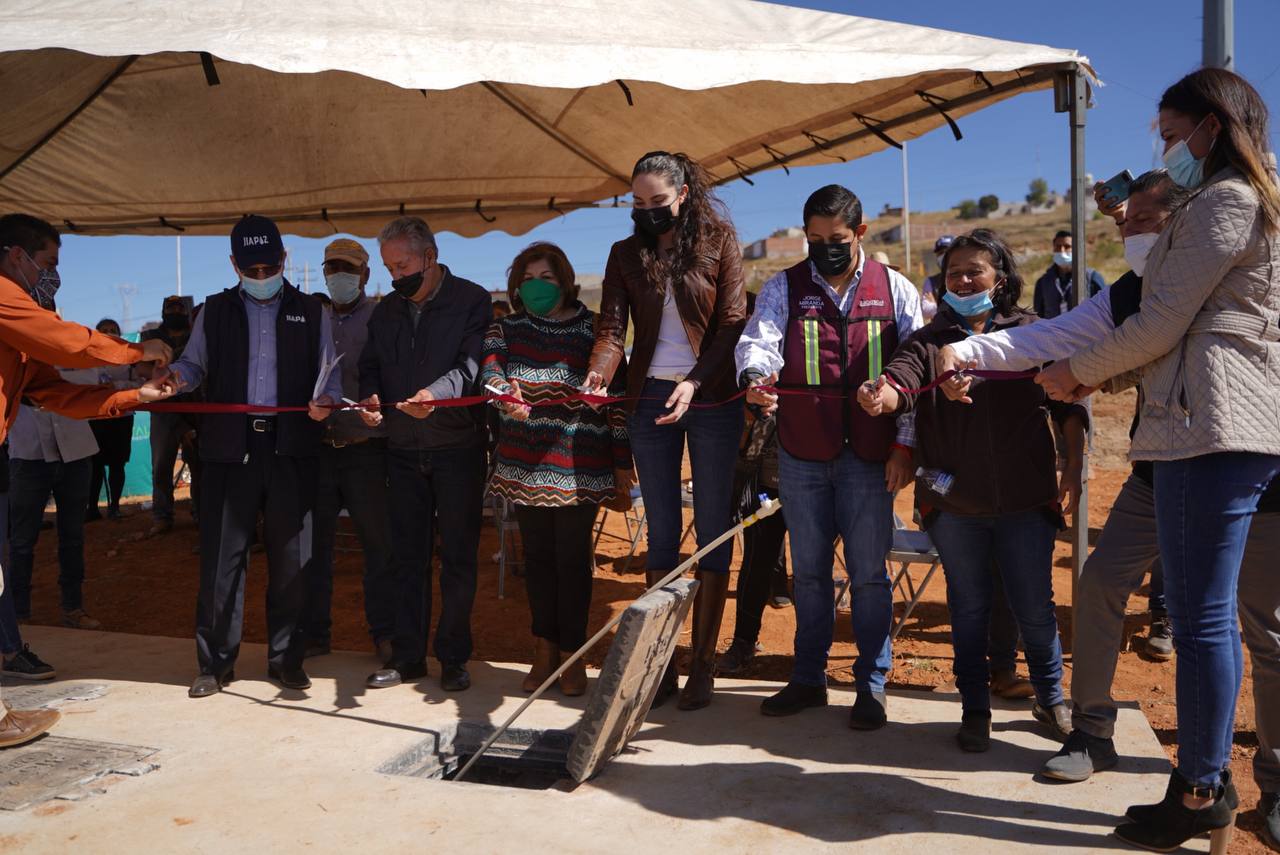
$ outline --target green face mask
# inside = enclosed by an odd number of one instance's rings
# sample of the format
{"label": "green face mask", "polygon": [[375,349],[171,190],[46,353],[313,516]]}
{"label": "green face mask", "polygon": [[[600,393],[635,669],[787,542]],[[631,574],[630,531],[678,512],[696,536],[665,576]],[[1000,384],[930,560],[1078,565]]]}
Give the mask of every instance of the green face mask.
{"label": "green face mask", "polygon": [[519,296],[526,309],[532,314],[546,316],[555,309],[561,298],[560,288],[557,284],[544,279],[535,278],[522,282],[519,291]]}

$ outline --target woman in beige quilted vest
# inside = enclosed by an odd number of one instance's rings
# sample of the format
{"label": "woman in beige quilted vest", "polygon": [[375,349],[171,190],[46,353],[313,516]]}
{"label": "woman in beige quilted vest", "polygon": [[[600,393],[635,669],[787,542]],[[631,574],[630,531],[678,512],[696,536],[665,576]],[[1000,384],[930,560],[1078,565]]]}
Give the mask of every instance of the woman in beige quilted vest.
{"label": "woman in beige quilted vest", "polygon": [[1239,801],[1228,772],[1236,701],[1242,677],[1242,654],[1236,612],[1237,580],[1245,541],[1259,497],[1280,468],[1280,197],[1268,132],[1268,111],[1255,89],[1236,73],[1203,68],[1168,88],[1159,104],[1159,125],[1170,177],[1194,193],[1172,218],[1148,257],[1141,311],[1100,342],[1046,371],[1042,381],[1056,397],[1072,397],[1134,368],[1141,370],[1144,405],[1130,457],[1153,462],[1159,545],[1177,654],[1178,763],[1161,804],[1131,808],[1117,834],[1130,843],[1164,852],[1203,831],[1214,832],[1214,851],[1224,851]]}

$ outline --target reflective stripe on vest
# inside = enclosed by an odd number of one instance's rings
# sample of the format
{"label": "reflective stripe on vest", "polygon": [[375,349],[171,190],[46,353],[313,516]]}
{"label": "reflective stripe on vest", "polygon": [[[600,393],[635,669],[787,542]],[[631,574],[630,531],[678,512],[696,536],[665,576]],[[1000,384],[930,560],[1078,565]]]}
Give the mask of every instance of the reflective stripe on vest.
{"label": "reflective stripe on vest", "polygon": [[806,383],[814,386],[821,385],[820,363],[819,320],[816,316],[803,319]]}
{"label": "reflective stripe on vest", "polygon": [[883,367],[881,331],[881,320],[867,320],[868,357],[868,377],[873,380],[881,375]]}

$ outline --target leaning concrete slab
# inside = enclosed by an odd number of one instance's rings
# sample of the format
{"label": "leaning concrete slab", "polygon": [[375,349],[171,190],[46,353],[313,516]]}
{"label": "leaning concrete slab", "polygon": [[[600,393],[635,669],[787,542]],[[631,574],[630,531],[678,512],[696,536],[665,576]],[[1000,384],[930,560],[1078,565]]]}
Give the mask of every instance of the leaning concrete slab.
{"label": "leaning concrete slab", "polygon": [[[194,644],[188,641],[26,626],[24,636],[70,680],[105,684],[110,690],[102,698],[66,706],[55,736],[155,747],[157,769],[78,802],[53,802],[19,811],[0,811],[0,853],[253,852],[257,853],[447,851],[474,853],[649,853],[663,848],[689,853],[885,852],[1012,853],[1127,851],[1108,834],[1127,806],[1162,795],[1170,767],[1140,711],[1121,709],[1116,736],[1122,764],[1084,784],[1062,786],[1036,781],[1032,774],[1057,746],[1043,735],[1025,707],[996,709],[993,749],[985,755],[962,755],[952,741],[960,706],[952,694],[890,692],[891,725],[868,735],[845,726],[852,692],[833,690],[831,706],[787,719],[763,718],[758,705],[777,685],[718,679],[715,702],[702,711],[654,710],[623,752],[593,779],[533,791],[380,772],[386,762],[463,722],[489,728],[504,720],[523,699],[521,666],[475,664],[470,692],[443,693],[436,677],[386,691],[366,690],[364,680],[375,660],[363,654],[336,654],[307,661],[314,685],[307,694],[284,691],[265,681],[265,650],[245,644],[236,670],[242,679],[217,697],[191,701],[185,694],[194,670]],[[586,699],[554,696],[530,708],[521,728],[564,731],[580,720]]]}
{"label": "leaning concrete slab", "polygon": [[637,599],[625,610],[598,677],[594,682],[586,708],[567,758],[567,769],[575,781],[583,782],[599,772],[608,761],[619,753],[644,723],[664,672],[674,653],[680,632],[699,582],[691,579],[678,579],[667,586]]}

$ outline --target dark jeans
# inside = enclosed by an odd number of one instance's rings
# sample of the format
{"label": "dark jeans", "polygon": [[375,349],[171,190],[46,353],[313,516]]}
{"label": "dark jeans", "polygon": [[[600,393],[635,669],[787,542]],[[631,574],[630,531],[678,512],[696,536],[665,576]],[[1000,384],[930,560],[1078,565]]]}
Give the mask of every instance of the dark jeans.
{"label": "dark jeans", "polygon": [[1153,564],[1150,571],[1148,606],[1153,618],[1163,617],[1167,616],[1167,606],[1164,591],[1164,579],[1160,562],[1158,558]]}
{"label": "dark jeans", "polygon": [[395,599],[396,595],[388,499],[386,448],[384,442],[373,440],[340,448],[325,444],[319,459],[315,525],[315,541],[312,570],[309,576],[309,600],[305,628],[308,640],[313,643],[329,643],[331,633],[334,547],[340,511],[346,507],[362,548],[365,568],[363,583],[366,620],[374,643],[394,636]]}
{"label": "dark jeans", "polygon": [[92,461],[91,483],[87,508],[90,513],[96,513],[104,482],[108,489],[107,498],[109,510],[118,510],[126,479],[125,464],[108,464],[102,461],[99,456],[95,456]]}
{"label": "dark jeans", "polygon": [[882,692],[892,663],[890,636],[892,617],[892,592],[885,561],[893,539],[892,494],[885,489],[885,464],[862,460],[847,448],[833,461],[817,462],[798,459],[779,449],[780,494],[791,546],[796,629],[791,683],[825,687],[827,659],[834,634],[835,613],[833,567],[835,538],[841,539],[850,586],[852,630],[859,648],[853,669],[856,690]]}
{"label": "dark jeans", "polygon": [[[174,469],[180,444],[184,435],[191,430],[191,423],[185,415],[172,413],[152,413],[150,417],[150,438],[152,458],[153,516],[157,522],[172,522],[174,513]],[[192,477],[191,490],[193,514],[198,509],[197,482],[201,467],[198,455],[183,455]]]}
{"label": "dark jeans", "polygon": [[200,582],[196,624],[197,657],[201,673],[223,675],[234,666],[241,642],[246,568],[259,514],[263,517],[263,538],[267,559],[268,583],[266,601],[269,665],[286,668],[301,666],[305,643],[299,628],[306,604],[306,579],[313,547],[313,511],[316,492],[316,459],[276,455],[274,433],[249,433],[248,463],[206,463],[202,488],[206,500],[199,520],[200,542]]}
{"label": "dark jeans", "polygon": [[23,644],[13,604],[13,594],[9,582],[8,530],[9,520],[9,502],[7,493],[0,493],[0,571],[4,574],[4,584],[0,585],[0,655],[9,656],[21,651]]}
{"label": "dark jeans", "polygon": [[83,527],[90,486],[91,460],[87,458],[67,463],[11,459],[10,508],[11,532],[10,582],[13,586],[14,608],[19,617],[31,614],[31,585],[35,549],[46,506],[51,494],[57,507],[56,526],[58,541],[59,581],[62,610],[69,611],[83,607],[82,588],[85,572]]}
{"label": "dark jeans", "polygon": [[1016,667],[1017,653],[1017,645],[1019,637],[1017,622],[1009,606],[998,567],[992,565],[992,598],[989,637],[987,653],[990,671],[993,675],[1001,671],[1014,671]]}
{"label": "dark jeans", "polygon": [[[733,526],[733,474],[744,417],[742,399],[707,408],[690,408],[676,424],[656,425],[653,420],[669,412],[662,406],[677,385],[670,381],[647,379],[642,390],[643,399],[628,419],[629,436],[646,515],[647,539],[647,570],[668,572],[679,565],[679,544],[683,532],[682,471],[686,437],[692,471],[696,543],[700,549]],[[732,560],[733,544],[729,539],[698,562],[700,571],[727,573]]]}
{"label": "dark jeans", "polygon": [[[777,512],[743,531],[743,556],[736,594],[736,610],[734,639],[753,644],[758,641],[764,610],[771,592],[775,590],[785,590],[787,572],[785,542],[787,528],[784,515]],[[743,514],[753,513],[759,506],[757,501],[750,510],[744,509]],[[777,491],[762,489],[772,498],[777,498]]]}
{"label": "dark jeans", "polygon": [[483,446],[478,444],[470,448],[435,450],[390,450],[387,455],[391,510],[392,555],[396,571],[397,616],[392,658],[399,663],[417,663],[426,657],[432,605],[433,549],[437,524],[439,528],[441,549],[441,608],[435,635],[434,652],[437,659],[448,665],[465,663],[472,654],[471,615],[477,584],[477,555],[482,517],[485,458]]}
{"label": "dark jeans", "polygon": [[941,557],[947,584],[947,598],[951,619],[956,683],[965,711],[990,710],[988,648],[993,581],[992,562],[998,562],[1008,603],[1015,617],[1025,645],[1030,677],[1040,704],[1047,707],[1062,702],[1062,657],[1052,591],[1052,558],[1055,535],[1055,525],[1041,509],[997,516],[967,516],[941,512],[927,530]]}
{"label": "dark jeans", "polygon": [[1216,787],[1231,755],[1236,702],[1243,675],[1243,658],[1237,610],[1238,579],[1252,517],[1269,482],[1280,473],[1280,456],[1233,452],[1154,462],[1154,487],[1157,528],[1167,604],[1177,656],[1178,771],[1193,786]]}
{"label": "dark jeans", "polygon": [[592,527],[598,510],[598,505],[585,503],[573,506],[557,507],[514,506],[524,552],[525,575],[534,636],[555,642],[561,651],[574,652],[586,642],[592,591],[593,553]]}

